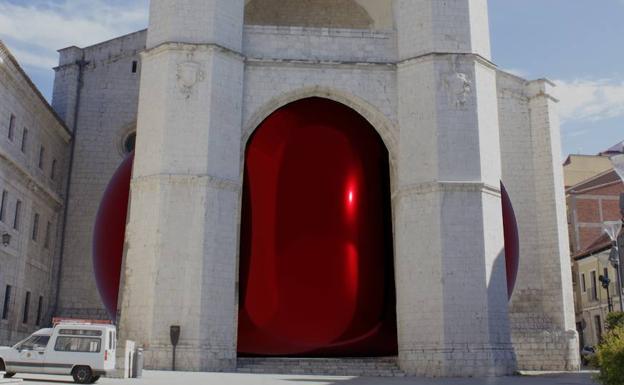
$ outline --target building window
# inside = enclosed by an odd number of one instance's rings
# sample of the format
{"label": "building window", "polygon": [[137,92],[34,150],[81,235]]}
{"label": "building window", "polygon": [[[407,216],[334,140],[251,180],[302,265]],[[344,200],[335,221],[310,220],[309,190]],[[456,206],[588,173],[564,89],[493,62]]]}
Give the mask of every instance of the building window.
{"label": "building window", "polygon": [[40,148],[39,154],[38,167],[41,169],[45,168],[44,167],[45,148],[43,145]]}
{"label": "building window", "polygon": [[25,153],[26,151],[27,142],[28,138],[28,131],[25,127],[22,135],[21,149],[22,153]]}
{"label": "building window", "polygon": [[33,222],[32,235],[32,239],[33,241],[37,241],[38,236],[39,224],[39,214],[37,213],[34,214]]}
{"label": "building window", "polygon": [[45,234],[44,244],[44,248],[48,249],[50,245],[51,224],[51,222],[48,221],[46,225]]}
{"label": "building window", "polygon": [[138,66],[138,62],[137,61],[133,61],[132,64],[132,73],[137,73]]}
{"label": "building window", "polygon": [[581,288],[583,293],[586,293],[587,289],[586,284],[586,278],[585,273],[582,273],[581,276]]}
{"label": "building window", "polygon": [[21,219],[21,214],[22,202],[19,200],[17,200],[15,209],[15,213],[14,218],[13,227],[15,230],[19,230]]}
{"label": "building window", "polygon": [[0,207],[0,221],[4,222],[5,221],[6,213],[6,207],[8,199],[8,192],[5,190],[3,190],[1,198]]}
{"label": "building window", "polygon": [[27,324],[28,322],[29,315],[30,299],[31,294],[30,292],[26,292],[26,294],[24,306],[23,318],[22,323]]}
{"label": "building window", "polygon": [[12,287],[8,284],[5,289],[4,303],[3,304],[2,319],[8,319],[9,312],[10,308],[10,303]]}
{"label": "building window", "polygon": [[36,322],[36,326],[40,326],[41,322],[42,314],[43,301],[43,297],[41,296],[39,296],[37,308],[37,315]]}
{"label": "building window", "polygon": [[591,294],[590,292],[591,298],[589,298],[593,301],[597,301],[598,299],[597,282],[596,271],[592,271],[591,274],[590,282],[591,286]]}
{"label": "building window", "polygon": [[8,138],[11,142],[12,141],[14,140],[15,122],[15,117],[12,113],[10,116],[8,131]]}
{"label": "building window", "polygon": [[56,170],[57,160],[55,159],[52,160],[50,175],[51,180],[55,180],[56,174]]}
{"label": "building window", "polygon": [[602,324],[600,315],[596,315],[594,318],[595,328],[596,332],[596,336],[597,340],[595,340],[599,343],[602,342]]}

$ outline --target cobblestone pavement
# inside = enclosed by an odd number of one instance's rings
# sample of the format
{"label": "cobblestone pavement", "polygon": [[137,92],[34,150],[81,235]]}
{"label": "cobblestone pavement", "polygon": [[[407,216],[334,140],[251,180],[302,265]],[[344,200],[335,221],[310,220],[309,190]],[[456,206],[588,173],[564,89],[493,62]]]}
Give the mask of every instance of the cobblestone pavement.
{"label": "cobblestone pavement", "polygon": [[[480,379],[434,379],[412,378],[367,378],[328,376],[270,375],[266,374],[242,374],[165,372],[145,371],[143,378],[133,380],[101,379],[97,384],[104,385],[242,385],[448,385],[595,385],[591,373],[538,375]],[[71,377],[57,376],[25,375],[19,375],[15,377],[24,379],[23,385],[40,385],[73,384]]]}

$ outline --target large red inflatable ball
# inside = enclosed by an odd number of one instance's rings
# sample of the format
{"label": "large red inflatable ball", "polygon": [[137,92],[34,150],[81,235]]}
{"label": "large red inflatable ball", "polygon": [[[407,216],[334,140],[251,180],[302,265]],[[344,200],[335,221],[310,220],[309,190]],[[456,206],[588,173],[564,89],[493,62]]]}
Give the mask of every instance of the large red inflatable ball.
{"label": "large red inflatable ball", "polygon": [[520,255],[519,232],[515,212],[509,195],[503,183],[501,183],[503,221],[504,233],[505,255],[507,282],[508,297],[511,299],[515,286],[519,267]]}
{"label": "large red inflatable ball", "polygon": [[112,320],[116,320],[118,295],[125,237],[126,220],[130,190],[130,185],[134,155],[132,152],[122,163],[114,174],[105,191],[97,213],[94,229],[93,242],[93,264],[97,286],[103,303]]}

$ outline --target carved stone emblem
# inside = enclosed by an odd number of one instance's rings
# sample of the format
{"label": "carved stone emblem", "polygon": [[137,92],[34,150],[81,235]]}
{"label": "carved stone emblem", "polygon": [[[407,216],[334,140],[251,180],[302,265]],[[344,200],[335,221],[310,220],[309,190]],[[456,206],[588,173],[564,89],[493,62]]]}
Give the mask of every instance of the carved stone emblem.
{"label": "carved stone emblem", "polygon": [[177,68],[177,79],[178,85],[182,94],[188,99],[192,94],[194,86],[198,83],[204,80],[205,76],[204,72],[201,69],[201,65],[196,62],[189,61],[179,64]]}
{"label": "carved stone emblem", "polygon": [[450,103],[457,108],[463,108],[467,103],[472,93],[473,83],[467,74],[459,72],[453,72],[446,75],[446,78],[443,80],[444,86],[448,95]]}
{"label": "carved stone emblem", "polygon": [[472,92],[472,82],[465,73],[457,73],[455,82],[456,100],[456,107],[463,107],[467,102],[469,97]]}

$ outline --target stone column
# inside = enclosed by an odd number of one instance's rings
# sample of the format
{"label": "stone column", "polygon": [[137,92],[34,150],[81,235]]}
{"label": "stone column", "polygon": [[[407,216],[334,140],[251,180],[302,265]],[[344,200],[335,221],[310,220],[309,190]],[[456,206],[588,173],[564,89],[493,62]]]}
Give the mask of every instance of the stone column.
{"label": "stone column", "polygon": [[130,218],[127,230],[127,252],[124,269],[120,327],[122,339],[134,340],[145,348],[146,367],[156,369],[171,368],[172,349],[170,344],[169,329],[171,325],[181,325],[181,337],[177,352],[177,369],[182,370],[220,371],[235,368],[237,311],[236,290],[236,260],[238,248],[238,211],[241,182],[240,174],[243,77],[244,62],[241,54],[244,0],[151,0],[147,49],[143,55],[138,117],[136,154],[131,192]]}
{"label": "stone column", "polygon": [[501,106],[505,107],[507,98],[523,98],[521,102],[512,99],[513,107],[500,108],[500,116],[503,121],[501,142],[507,156],[503,164],[504,180],[517,213],[520,239],[520,267],[515,291],[511,301],[510,313],[512,336],[519,368],[525,370],[575,370],[579,368],[578,337],[575,326],[573,293],[568,238],[558,115],[556,108],[557,101],[553,96],[554,85],[545,79],[526,83],[502,73],[499,77]]}
{"label": "stone column", "polygon": [[78,101],[80,82],[81,63],[84,59],[84,52],[79,48],[72,46],[59,51],[60,60],[59,61],[59,66],[55,68],[54,90],[52,100],[52,106],[55,111],[64,121],[69,129],[73,131],[75,124],[75,117]]}
{"label": "stone column", "polygon": [[399,52],[398,75],[399,124],[400,130],[397,190],[394,195],[399,362],[402,369],[410,374],[433,376],[473,376],[510,374],[516,369],[509,330],[500,191],[501,167],[495,69],[491,63],[486,0],[394,0]]}

